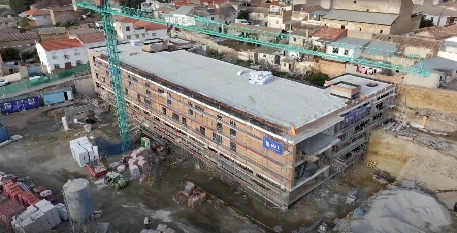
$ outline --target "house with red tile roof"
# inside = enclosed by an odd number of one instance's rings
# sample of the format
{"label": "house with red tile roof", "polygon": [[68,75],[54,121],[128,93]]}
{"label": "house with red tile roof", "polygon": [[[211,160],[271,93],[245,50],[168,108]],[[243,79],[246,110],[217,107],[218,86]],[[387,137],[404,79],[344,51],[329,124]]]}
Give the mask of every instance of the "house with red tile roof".
{"label": "house with red tile roof", "polygon": [[125,17],[123,18],[115,19],[115,25],[119,41],[138,40],[143,40],[167,36],[167,26],[150,22],[142,21],[130,18]]}
{"label": "house with red tile roof", "polygon": [[41,9],[32,9],[34,10],[29,10],[22,13],[19,16],[28,18],[30,22],[29,23],[31,27],[38,27],[43,26],[52,25],[52,21],[51,17],[50,12],[49,10]]}
{"label": "house with red tile roof", "polygon": [[86,50],[83,44],[77,39],[68,39],[64,40],[56,41],[43,42],[36,44],[36,49],[45,73],[54,73],[63,69],[69,69],[76,66],[86,64],[88,63],[88,59]]}
{"label": "house with red tile roof", "polygon": [[312,36],[314,38],[320,41],[330,42],[334,42],[342,38],[347,36],[347,29],[332,28],[330,27],[324,26],[315,32]]}
{"label": "house with red tile roof", "polygon": [[86,49],[92,48],[95,47],[106,46],[105,36],[104,32],[97,32],[93,33],[81,34],[76,37],[77,40],[83,44]]}

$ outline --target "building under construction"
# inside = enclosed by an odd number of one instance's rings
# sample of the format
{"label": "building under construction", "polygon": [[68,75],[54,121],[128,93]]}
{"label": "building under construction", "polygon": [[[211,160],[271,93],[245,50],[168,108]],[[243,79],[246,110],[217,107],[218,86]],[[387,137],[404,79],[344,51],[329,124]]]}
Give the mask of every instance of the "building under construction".
{"label": "building under construction", "polygon": [[[185,149],[204,162],[252,193],[259,196],[273,206],[286,210],[290,205],[363,157],[366,150],[367,134],[371,129],[390,119],[390,113],[396,93],[396,85],[345,74],[327,82],[325,88],[319,88],[276,77],[264,85],[252,84],[250,80],[252,70],[182,50],[150,53],[142,51],[141,47],[127,43],[119,45],[124,92],[131,121],[138,120],[145,134],[161,135]],[[111,103],[115,100],[110,77],[110,71],[105,47],[91,48],[89,54],[96,90],[101,98]]]}

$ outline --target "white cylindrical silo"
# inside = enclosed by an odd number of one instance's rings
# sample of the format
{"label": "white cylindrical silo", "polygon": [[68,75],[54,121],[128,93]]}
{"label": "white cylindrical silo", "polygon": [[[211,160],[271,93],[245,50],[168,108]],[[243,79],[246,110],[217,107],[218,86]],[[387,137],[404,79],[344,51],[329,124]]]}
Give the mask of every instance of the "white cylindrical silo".
{"label": "white cylindrical silo", "polygon": [[82,222],[89,218],[93,215],[94,207],[92,195],[91,193],[89,181],[85,179],[75,179],[73,180],[69,180],[64,186],[64,194],[66,203],[69,213],[69,217],[74,220],[78,222]]}

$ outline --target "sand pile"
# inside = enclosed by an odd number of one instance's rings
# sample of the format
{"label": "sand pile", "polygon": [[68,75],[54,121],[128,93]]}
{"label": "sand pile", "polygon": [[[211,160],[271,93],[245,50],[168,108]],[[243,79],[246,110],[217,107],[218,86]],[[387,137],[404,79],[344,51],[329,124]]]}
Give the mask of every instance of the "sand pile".
{"label": "sand pile", "polygon": [[438,231],[441,228],[451,224],[450,212],[433,197],[418,190],[409,190],[396,188],[382,191],[370,202],[368,212],[360,218],[352,220],[348,225],[349,229],[342,230],[357,233],[370,233],[368,232],[385,233],[399,232],[404,233],[421,233]]}

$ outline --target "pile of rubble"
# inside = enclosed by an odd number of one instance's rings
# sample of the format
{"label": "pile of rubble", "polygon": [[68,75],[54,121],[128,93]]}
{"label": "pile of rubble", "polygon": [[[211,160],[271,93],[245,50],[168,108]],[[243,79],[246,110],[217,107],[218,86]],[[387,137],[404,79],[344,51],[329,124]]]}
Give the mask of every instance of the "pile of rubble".
{"label": "pile of rubble", "polygon": [[400,138],[408,140],[412,140],[413,142],[431,149],[441,151],[448,151],[452,149],[452,147],[451,143],[444,141],[439,142],[434,140],[430,138],[426,138],[418,136],[418,134],[413,133],[405,131],[399,131],[395,133],[400,137]]}

